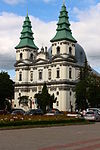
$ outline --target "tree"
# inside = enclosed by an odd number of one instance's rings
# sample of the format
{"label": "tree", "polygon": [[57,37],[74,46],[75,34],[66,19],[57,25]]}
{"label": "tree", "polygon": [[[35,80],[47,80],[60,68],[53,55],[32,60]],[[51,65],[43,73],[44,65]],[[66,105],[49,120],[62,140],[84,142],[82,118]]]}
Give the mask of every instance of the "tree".
{"label": "tree", "polygon": [[100,77],[93,74],[92,73],[91,78],[89,82],[88,93],[87,92],[88,101],[90,105],[90,107],[100,107]]}
{"label": "tree", "polygon": [[53,103],[56,103],[57,97],[54,96],[54,92],[51,96],[50,94],[50,103],[49,104],[50,108],[53,108]]}
{"label": "tree", "polygon": [[88,83],[88,79],[90,75],[90,73],[91,71],[86,59],[85,60],[84,67],[82,68],[80,68],[79,80],[77,84],[76,85],[75,90],[76,94],[75,92],[76,102],[76,109],[81,110],[86,109],[88,106],[87,95]]}
{"label": "tree", "polygon": [[24,106],[28,106],[28,102],[29,102],[28,96],[22,96],[20,97],[19,98],[19,105],[22,104]]}
{"label": "tree", "polygon": [[10,77],[7,72],[1,72],[0,75],[0,109],[7,109],[5,108],[10,109],[11,105],[11,102],[9,102],[10,99],[11,101],[14,96],[14,83],[10,78]]}
{"label": "tree", "polygon": [[44,112],[45,114],[46,110],[46,107],[51,108],[53,108],[53,103],[55,103],[57,99],[57,98],[54,97],[54,93],[53,95],[51,95],[48,93],[48,89],[46,83],[44,83],[44,85],[42,89],[42,90],[41,94],[40,92],[36,94],[35,93],[35,97],[37,100],[38,107],[42,109]]}
{"label": "tree", "polygon": [[93,72],[88,64],[86,60],[85,59],[84,67],[80,69],[79,81],[76,85],[75,89],[76,95],[75,93],[76,99],[76,109],[81,110],[86,109],[88,107],[100,107],[100,76],[98,76],[95,74]]}

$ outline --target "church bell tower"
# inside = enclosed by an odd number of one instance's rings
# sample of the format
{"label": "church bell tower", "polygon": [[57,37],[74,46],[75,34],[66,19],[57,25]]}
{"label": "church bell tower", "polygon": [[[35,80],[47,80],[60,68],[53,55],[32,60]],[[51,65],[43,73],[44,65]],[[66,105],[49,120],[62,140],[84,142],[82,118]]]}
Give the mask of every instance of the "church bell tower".
{"label": "church bell tower", "polygon": [[30,67],[29,67],[35,59],[38,51],[38,47],[36,46],[34,42],[33,33],[31,27],[32,29],[30,18],[29,20],[28,12],[27,15],[25,18],[25,20],[23,24],[23,28],[22,30],[19,44],[15,47],[16,51],[16,59],[15,68],[16,74],[15,91],[15,103],[16,107],[20,107],[18,105],[18,99],[20,96],[27,95],[28,97],[28,89],[29,77]]}

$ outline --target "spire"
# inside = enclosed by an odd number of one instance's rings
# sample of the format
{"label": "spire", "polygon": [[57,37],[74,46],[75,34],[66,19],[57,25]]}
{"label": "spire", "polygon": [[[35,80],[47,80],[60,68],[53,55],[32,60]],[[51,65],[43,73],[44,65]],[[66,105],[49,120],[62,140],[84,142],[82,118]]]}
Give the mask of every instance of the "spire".
{"label": "spire", "polygon": [[27,17],[28,15],[28,7],[27,9]]}
{"label": "spire", "polygon": [[27,17],[26,15],[25,20],[23,24],[23,28],[21,33],[20,42],[15,48],[18,49],[19,48],[28,47],[36,49],[37,49],[39,48],[35,45],[33,39],[34,41],[33,34],[33,33],[31,29],[32,28],[31,23],[31,22],[28,15],[28,10],[27,12]]}
{"label": "spire", "polygon": [[65,40],[71,41],[76,43],[76,41],[72,35],[72,33],[70,27],[69,19],[67,9],[66,11],[65,0],[63,0],[63,4],[60,12],[59,20],[57,24],[57,29],[56,30],[57,32],[55,36],[51,41],[52,42],[58,41]]}
{"label": "spire", "polygon": [[63,0],[63,5],[65,5],[65,0]]}

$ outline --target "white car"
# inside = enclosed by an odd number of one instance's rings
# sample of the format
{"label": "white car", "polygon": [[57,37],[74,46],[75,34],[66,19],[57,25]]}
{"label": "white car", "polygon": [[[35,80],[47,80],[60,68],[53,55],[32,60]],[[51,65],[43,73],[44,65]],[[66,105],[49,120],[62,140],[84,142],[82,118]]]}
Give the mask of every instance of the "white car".
{"label": "white car", "polygon": [[84,119],[92,121],[100,121],[100,114],[97,113],[99,112],[93,111],[89,111],[84,115]]}
{"label": "white car", "polygon": [[63,115],[63,113],[58,110],[54,109],[51,110],[44,115],[50,116],[59,115]]}
{"label": "white car", "polygon": [[100,114],[100,108],[87,108],[86,112],[87,110],[87,112],[91,111],[98,112],[96,113]]}

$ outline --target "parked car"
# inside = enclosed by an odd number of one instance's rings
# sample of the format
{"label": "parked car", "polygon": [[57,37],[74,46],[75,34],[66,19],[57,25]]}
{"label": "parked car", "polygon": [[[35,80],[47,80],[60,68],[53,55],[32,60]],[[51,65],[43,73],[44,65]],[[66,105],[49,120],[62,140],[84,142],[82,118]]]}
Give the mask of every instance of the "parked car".
{"label": "parked car", "polygon": [[99,115],[100,113],[100,108],[87,108],[86,112],[87,111],[88,112],[89,111],[93,111],[98,112]]}
{"label": "parked car", "polygon": [[23,109],[19,108],[12,108],[10,112],[11,113],[16,110],[21,110],[25,112]]}
{"label": "parked car", "polygon": [[13,110],[11,114],[14,115],[24,115],[25,113],[25,111],[21,109],[15,109],[17,110]]}
{"label": "parked car", "polygon": [[95,121],[100,121],[100,114],[99,116],[98,112],[94,111],[88,111],[84,116],[84,117],[86,120]]}
{"label": "parked car", "polygon": [[32,109],[26,112],[25,111],[25,115],[43,115],[43,111],[40,109]]}
{"label": "parked car", "polygon": [[0,110],[0,115],[6,115],[10,113],[6,110]]}
{"label": "parked car", "polygon": [[57,109],[52,109],[48,111],[45,115],[51,116],[56,115],[63,115],[63,113]]}

